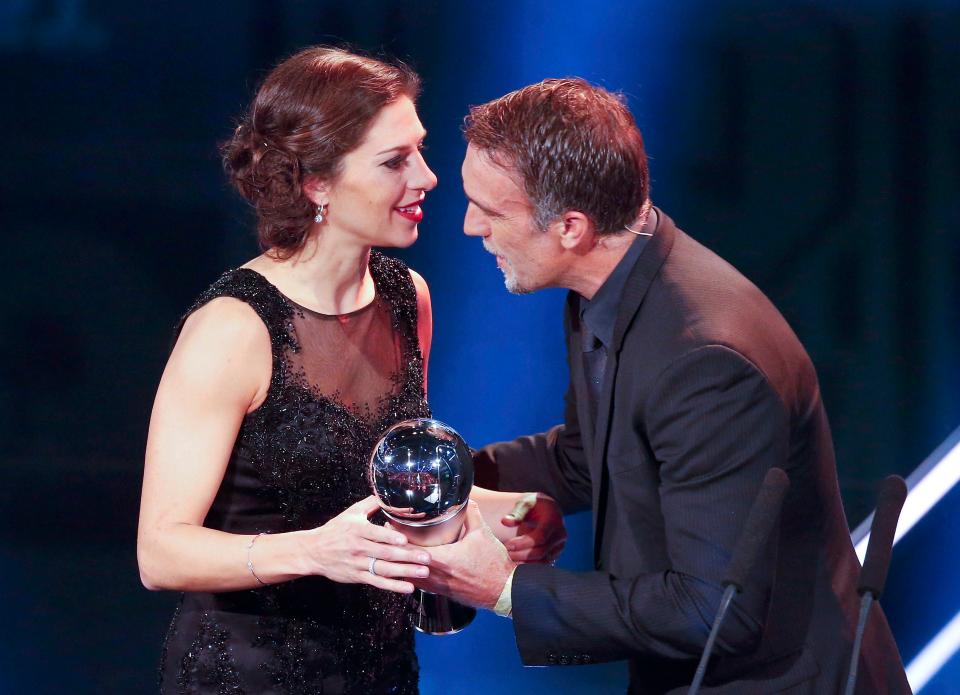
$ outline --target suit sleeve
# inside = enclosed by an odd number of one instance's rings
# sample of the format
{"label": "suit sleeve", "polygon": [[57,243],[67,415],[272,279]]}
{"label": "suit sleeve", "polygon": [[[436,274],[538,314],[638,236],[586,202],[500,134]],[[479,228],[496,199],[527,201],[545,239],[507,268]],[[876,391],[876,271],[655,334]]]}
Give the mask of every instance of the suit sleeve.
{"label": "suit sleeve", "polygon": [[[475,453],[476,484],[486,488],[510,492],[543,492],[556,499],[566,514],[589,509],[592,501],[592,493],[589,470],[582,445],[575,392],[571,382],[565,394],[564,423],[540,434],[521,437],[513,441],[491,444]],[[569,341],[569,300],[565,317],[565,333]],[[571,357],[568,349],[568,368]]]}
{"label": "suit sleeve", "polygon": [[[789,444],[789,416],[782,401],[761,372],[738,352],[713,344],[687,353],[668,366],[642,401],[635,425],[645,434],[659,469],[659,495],[669,567],[661,571],[632,576],[615,576],[604,572],[572,573],[547,566],[521,565],[513,580],[514,625],[522,660],[529,665],[554,663],[558,655],[600,661],[622,659],[644,654],[680,659],[697,657],[704,646],[722,594],[721,579],[764,475],[771,466],[786,466]],[[718,653],[737,654],[753,652],[759,641],[773,581],[776,543],[770,542],[758,561],[743,594],[736,598],[717,641]],[[611,486],[630,482],[612,479]]]}

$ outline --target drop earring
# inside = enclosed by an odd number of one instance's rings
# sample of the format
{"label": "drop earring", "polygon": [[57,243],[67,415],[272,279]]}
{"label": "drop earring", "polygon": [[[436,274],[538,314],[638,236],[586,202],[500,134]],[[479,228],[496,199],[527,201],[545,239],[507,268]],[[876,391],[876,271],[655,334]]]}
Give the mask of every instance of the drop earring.
{"label": "drop earring", "polygon": [[316,215],[314,219],[317,224],[323,223],[325,216],[326,204],[322,204],[317,207]]}

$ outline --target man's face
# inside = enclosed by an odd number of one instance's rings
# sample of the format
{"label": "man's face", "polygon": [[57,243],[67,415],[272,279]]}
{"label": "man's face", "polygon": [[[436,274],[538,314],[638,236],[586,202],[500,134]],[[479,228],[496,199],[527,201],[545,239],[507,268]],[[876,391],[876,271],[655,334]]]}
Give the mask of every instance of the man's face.
{"label": "man's face", "polygon": [[481,237],[485,250],[497,257],[497,264],[504,274],[506,288],[511,292],[522,294],[553,285],[559,266],[561,248],[555,236],[548,230],[538,230],[533,220],[534,209],[524,190],[517,174],[496,164],[483,152],[469,145],[462,167],[463,185],[468,204],[464,222],[464,234]]}

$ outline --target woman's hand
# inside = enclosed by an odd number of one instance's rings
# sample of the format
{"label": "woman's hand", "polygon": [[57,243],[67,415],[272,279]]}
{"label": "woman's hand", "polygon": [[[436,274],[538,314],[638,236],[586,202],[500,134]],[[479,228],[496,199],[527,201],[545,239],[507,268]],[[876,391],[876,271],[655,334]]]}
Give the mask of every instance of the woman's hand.
{"label": "woman's hand", "polygon": [[[363,583],[385,590],[410,594],[414,589],[413,583],[399,578],[426,578],[429,574],[430,555],[426,550],[408,543],[407,538],[395,530],[375,525],[368,520],[380,509],[377,499],[372,495],[351,506],[322,526],[305,533],[305,548],[310,574],[319,574],[339,583]],[[377,560],[373,564],[374,574],[369,571],[372,559]]]}

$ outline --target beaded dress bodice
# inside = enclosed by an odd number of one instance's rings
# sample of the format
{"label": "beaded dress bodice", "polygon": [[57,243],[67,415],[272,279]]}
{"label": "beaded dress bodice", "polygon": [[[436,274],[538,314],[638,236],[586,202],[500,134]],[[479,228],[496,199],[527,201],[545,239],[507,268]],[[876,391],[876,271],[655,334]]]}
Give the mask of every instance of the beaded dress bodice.
{"label": "beaded dress bodice", "polygon": [[[198,299],[187,315],[216,298],[231,297],[247,303],[267,326],[272,348],[272,376],[264,402],[243,420],[224,478],[203,525],[237,534],[276,533],[317,527],[371,493],[366,473],[367,459],[379,434],[399,420],[430,415],[423,388],[423,361],[418,344],[416,291],[405,265],[374,252],[369,263],[377,294],[371,304],[347,315],[323,315],[292,302],[256,271],[243,268],[227,272]],[[403,596],[364,585],[337,584],[321,577],[309,577],[239,593],[186,593],[168,632],[161,669],[162,692],[271,693],[416,692],[417,666]]]}

